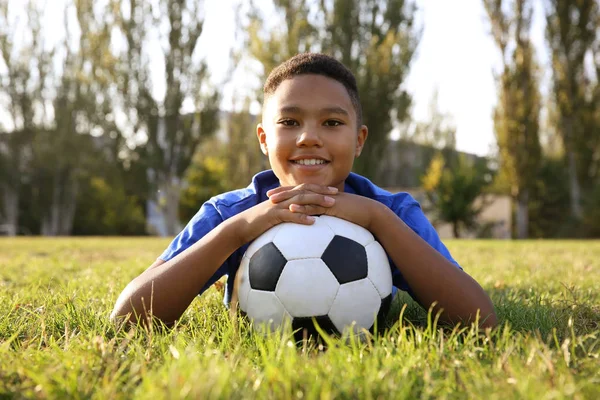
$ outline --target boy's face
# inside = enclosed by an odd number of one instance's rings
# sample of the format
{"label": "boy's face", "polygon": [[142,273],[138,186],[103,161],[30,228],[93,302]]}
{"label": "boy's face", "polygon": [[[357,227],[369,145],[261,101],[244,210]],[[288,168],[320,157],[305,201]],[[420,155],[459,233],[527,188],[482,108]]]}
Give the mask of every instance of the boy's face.
{"label": "boy's face", "polygon": [[283,186],[295,186],[306,183],[337,187],[340,191],[344,191],[344,182],[351,171],[354,159],[360,155],[368,133],[366,125],[357,128],[356,113],[346,88],[339,81],[320,75],[300,75],[282,82],[264,105],[263,120],[257,127],[257,134],[262,151],[268,156],[271,167]]}

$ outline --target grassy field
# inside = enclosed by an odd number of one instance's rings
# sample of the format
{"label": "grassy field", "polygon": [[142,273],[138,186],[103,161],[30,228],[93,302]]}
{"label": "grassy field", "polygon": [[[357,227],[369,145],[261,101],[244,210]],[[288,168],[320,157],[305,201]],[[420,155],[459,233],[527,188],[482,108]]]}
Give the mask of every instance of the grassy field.
{"label": "grassy field", "polygon": [[245,323],[235,328],[221,304],[221,294],[216,288],[193,302],[176,327],[170,330],[117,329],[107,319],[122,288],[153,261],[169,242],[163,239],[0,239],[0,398],[137,398],[160,399],[195,398],[272,398],[276,399],[387,398],[584,399],[600,399],[600,241],[509,242],[495,241],[448,241],[448,247],[459,262],[490,293],[502,325],[492,332],[482,332],[473,327],[459,327],[453,330],[437,328],[428,315],[405,296],[398,298],[389,317],[388,333],[363,343],[332,341],[327,351],[295,347],[288,334],[264,338],[254,334]]}

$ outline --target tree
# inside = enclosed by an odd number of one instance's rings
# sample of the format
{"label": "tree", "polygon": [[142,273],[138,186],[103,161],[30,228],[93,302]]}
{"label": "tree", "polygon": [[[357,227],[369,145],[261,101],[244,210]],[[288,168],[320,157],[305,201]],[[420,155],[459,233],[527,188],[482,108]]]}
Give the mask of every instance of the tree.
{"label": "tree", "polygon": [[217,151],[215,155],[215,148],[219,150],[221,145],[215,138],[204,142],[199,148],[193,160],[184,177],[187,185],[182,189],[179,207],[179,217],[184,221],[189,221],[198,211],[203,203],[212,197],[232,189],[227,184],[228,177],[227,170],[228,165],[222,157],[220,157],[221,151]]}
{"label": "tree", "polygon": [[[128,126],[123,128],[131,140],[145,138],[145,142],[137,151],[147,168],[154,200],[162,210],[168,235],[176,234],[178,229],[178,206],[183,177],[201,140],[211,135],[217,129],[218,94],[208,87],[208,71],[205,63],[194,59],[197,44],[203,29],[204,20],[201,16],[201,2],[197,0],[160,0],[154,5],[146,1],[129,0],[125,4],[112,0],[113,17],[125,41],[125,49],[120,53],[119,92],[123,94],[123,106],[128,119]],[[152,94],[152,83],[150,79],[150,52],[163,56],[166,93],[163,99],[155,99]],[[164,32],[168,33],[159,36],[159,44],[151,44],[151,32]],[[186,100],[194,110],[184,114],[183,107]],[[157,197],[160,192],[163,198]]]}
{"label": "tree", "polygon": [[[8,8],[2,8],[2,14],[7,30],[0,35],[2,54],[8,73],[3,80],[12,113],[13,131],[4,135],[5,162],[16,167],[7,169],[2,178],[3,196],[9,199],[4,205],[18,210],[27,205],[29,216],[7,211],[13,220],[10,225],[27,220],[28,231],[52,235],[66,235],[71,233],[76,207],[79,180],[82,172],[90,167],[88,163],[93,145],[91,135],[111,137],[111,115],[112,111],[111,86],[114,61],[110,51],[111,28],[100,9],[93,7],[90,0],[76,0],[65,4],[65,15],[70,9],[75,11],[75,19],[65,18],[66,39],[61,43],[46,43],[46,29],[56,29],[41,25],[44,9],[35,1],[26,2],[28,39],[19,42],[21,46],[13,48],[15,42],[8,32],[14,31],[8,23]],[[22,194],[33,196],[33,199],[22,199]],[[81,32],[74,36],[73,30]]]}
{"label": "tree", "polygon": [[258,122],[258,117],[250,113],[249,108],[249,101],[246,100],[239,111],[230,112],[227,121],[226,129],[227,137],[226,143],[222,147],[221,157],[226,163],[226,187],[230,190],[246,187],[249,183],[254,175],[262,170],[268,169],[268,159],[260,150],[256,134],[256,126]]}
{"label": "tree", "polygon": [[145,227],[146,223],[143,209],[138,202],[136,196],[126,193],[126,186],[121,182],[109,182],[98,175],[84,178],[80,184],[82,189],[78,197],[78,209],[73,222],[73,235],[140,235],[145,233]]}
{"label": "tree", "polygon": [[540,97],[536,74],[536,64],[534,60],[534,51],[529,37],[528,28],[531,22],[532,8],[527,0],[514,0],[512,12],[504,12],[503,7],[506,3],[501,0],[483,0],[491,23],[493,37],[501,53],[503,66],[498,80],[499,98],[494,115],[495,130],[499,152],[501,173],[508,181],[513,199],[516,200],[516,221],[518,238],[526,238],[528,234],[529,209],[530,195],[536,179],[540,163],[541,153],[539,134]]}
{"label": "tree", "polygon": [[321,11],[326,22],[322,49],[339,59],[352,70],[356,77],[363,110],[363,121],[369,128],[369,136],[368,143],[356,164],[355,171],[374,179],[378,169],[378,162],[382,155],[394,123],[400,123],[407,119],[411,103],[411,96],[401,87],[408,74],[411,61],[416,50],[420,36],[414,25],[416,7],[415,3],[405,0],[382,1],[378,0],[363,1],[359,0],[333,1],[333,7],[328,7],[327,2],[320,1]]}
{"label": "tree", "polygon": [[[62,61],[62,67],[55,72],[56,78],[55,95],[52,99],[52,107],[54,119],[50,129],[50,135],[42,135],[36,143],[36,160],[38,166],[34,172],[40,185],[40,200],[43,204],[43,211],[41,217],[41,233],[45,235],[69,235],[72,231],[82,177],[92,170],[96,143],[106,143],[118,138],[115,133],[113,96],[116,90],[114,82],[116,60],[111,51],[111,42],[112,22],[106,18],[106,9],[94,7],[92,0],[74,0],[72,4],[66,4],[65,14],[70,6],[74,8],[77,27],[81,33],[77,36],[67,17],[65,20],[65,38],[61,46],[65,55]],[[117,159],[109,159],[104,161],[115,163]],[[74,44],[73,38],[79,38]]]}
{"label": "tree", "polygon": [[580,221],[583,217],[582,198],[582,191],[592,190],[594,182],[593,175],[597,174],[599,163],[597,155],[600,151],[600,139],[598,133],[600,122],[598,115],[600,108],[599,84],[597,79],[600,75],[598,71],[599,59],[595,60],[596,81],[594,90],[594,79],[586,69],[586,58],[590,56],[598,56],[600,21],[600,7],[597,0],[547,0],[546,25],[546,37],[552,56],[553,78],[553,90],[559,116],[559,126],[565,152],[569,177],[569,190],[572,216]]}
{"label": "tree", "polygon": [[21,48],[13,47],[15,31],[9,21],[8,2],[0,2],[0,60],[4,65],[7,74],[0,76],[0,89],[5,95],[13,129],[8,129],[0,134],[0,163],[6,167],[0,169],[0,186],[2,210],[0,214],[3,218],[9,235],[16,235],[18,231],[20,191],[22,182],[28,171],[31,158],[31,144],[41,123],[41,116],[38,110],[45,110],[45,105],[42,100],[52,56],[45,52],[41,26],[41,10],[35,1],[29,1],[26,5],[27,21],[27,33],[24,37],[29,36],[30,40],[25,40]]}
{"label": "tree", "polygon": [[464,154],[459,154],[447,162],[442,152],[438,152],[431,162],[426,174],[422,179],[422,185],[427,197],[436,215],[434,222],[443,221],[451,224],[454,237],[459,238],[463,230],[478,228],[477,217],[488,203],[480,197],[488,183],[486,179],[490,172],[487,167],[487,161],[483,159],[469,158]]}
{"label": "tree", "polygon": [[[373,179],[378,169],[378,163],[394,123],[407,119],[411,100],[409,95],[402,87],[420,36],[414,26],[415,4],[405,0],[384,1],[380,0],[359,1],[353,0],[326,2],[311,2],[307,0],[274,0],[275,10],[283,22],[275,29],[265,32],[260,29],[268,25],[264,17],[255,7],[251,7],[250,22],[246,30],[250,55],[262,63],[263,68],[262,81],[275,66],[297,53],[308,51],[319,51],[331,54],[352,70],[356,77],[363,110],[363,121],[369,128],[368,144],[355,165],[355,171]],[[311,17],[311,4],[318,15]]]}
{"label": "tree", "polygon": [[570,215],[564,212],[569,208],[568,172],[564,166],[563,158],[549,155],[542,158],[535,185],[532,192],[533,197],[535,201],[530,202],[529,212],[530,222],[529,227],[530,237],[539,238],[548,238],[573,237],[574,233]]}
{"label": "tree", "polygon": [[246,187],[256,173],[268,168],[268,160],[260,151],[255,132],[258,117],[248,112],[249,101],[244,101],[240,111],[227,112],[224,116],[225,138],[212,138],[204,142],[199,148],[190,167],[186,173],[185,181],[187,186],[182,190],[180,210],[180,217],[184,220],[189,220],[198,210],[201,205],[211,197],[224,192]]}

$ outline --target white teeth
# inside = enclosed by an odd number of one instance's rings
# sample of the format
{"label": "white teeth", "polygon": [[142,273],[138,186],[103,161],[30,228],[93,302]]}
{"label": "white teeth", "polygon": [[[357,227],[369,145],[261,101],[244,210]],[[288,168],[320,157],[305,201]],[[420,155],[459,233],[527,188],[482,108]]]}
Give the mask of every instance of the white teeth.
{"label": "white teeth", "polygon": [[324,164],[325,162],[324,160],[316,159],[299,159],[301,160],[296,160],[295,162],[302,165],[315,165]]}

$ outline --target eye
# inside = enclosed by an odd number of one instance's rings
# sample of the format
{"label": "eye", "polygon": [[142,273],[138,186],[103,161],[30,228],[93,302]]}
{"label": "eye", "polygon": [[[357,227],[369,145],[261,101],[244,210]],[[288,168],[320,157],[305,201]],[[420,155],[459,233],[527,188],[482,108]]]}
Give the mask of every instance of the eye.
{"label": "eye", "polygon": [[300,125],[298,123],[298,122],[292,119],[283,119],[277,122],[280,124],[287,127],[296,126]]}
{"label": "eye", "polygon": [[329,120],[325,121],[324,125],[330,127],[334,127],[343,125],[343,122],[336,120]]}

